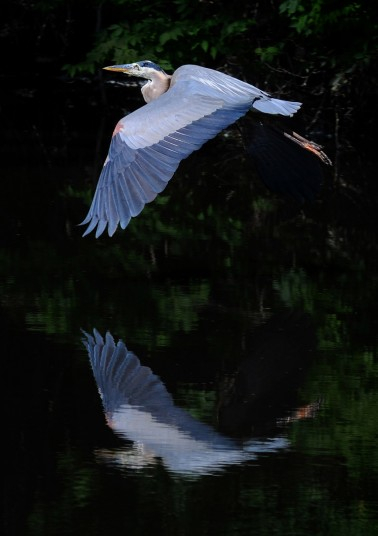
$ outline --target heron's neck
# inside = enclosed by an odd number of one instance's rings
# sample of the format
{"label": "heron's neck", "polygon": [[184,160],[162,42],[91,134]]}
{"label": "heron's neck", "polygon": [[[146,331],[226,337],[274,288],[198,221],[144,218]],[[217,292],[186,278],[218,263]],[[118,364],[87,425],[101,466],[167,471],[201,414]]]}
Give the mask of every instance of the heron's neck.
{"label": "heron's neck", "polygon": [[153,100],[157,98],[164,93],[169,89],[171,76],[166,74],[165,72],[159,72],[157,71],[152,74],[152,78],[143,86],[142,85],[141,91],[145,101],[148,103]]}

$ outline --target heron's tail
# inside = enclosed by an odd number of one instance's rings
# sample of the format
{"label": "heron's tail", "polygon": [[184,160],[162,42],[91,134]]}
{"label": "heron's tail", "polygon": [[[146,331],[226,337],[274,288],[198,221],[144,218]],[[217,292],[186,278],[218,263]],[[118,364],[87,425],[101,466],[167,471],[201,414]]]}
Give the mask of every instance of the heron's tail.
{"label": "heron's tail", "polygon": [[286,116],[291,116],[298,111],[302,104],[302,103],[283,100],[269,97],[257,97],[252,104],[252,108],[261,112],[269,114],[278,114]]}

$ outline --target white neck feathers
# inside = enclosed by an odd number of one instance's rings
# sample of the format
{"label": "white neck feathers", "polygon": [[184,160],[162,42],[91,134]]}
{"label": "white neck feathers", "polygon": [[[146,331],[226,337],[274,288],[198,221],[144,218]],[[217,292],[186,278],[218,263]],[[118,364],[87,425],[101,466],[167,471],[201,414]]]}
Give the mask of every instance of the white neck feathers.
{"label": "white neck feathers", "polygon": [[141,88],[142,95],[146,103],[148,103],[157,98],[164,93],[169,89],[171,76],[163,72],[158,71],[154,71],[151,75],[151,79]]}

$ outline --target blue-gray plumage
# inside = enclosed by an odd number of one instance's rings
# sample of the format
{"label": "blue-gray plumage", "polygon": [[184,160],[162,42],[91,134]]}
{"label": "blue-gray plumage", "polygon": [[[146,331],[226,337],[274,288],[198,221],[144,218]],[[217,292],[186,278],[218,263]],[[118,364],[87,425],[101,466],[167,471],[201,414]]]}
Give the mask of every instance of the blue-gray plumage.
{"label": "blue-gray plumage", "polygon": [[[172,76],[168,75],[157,65],[149,61],[142,61],[137,63],[112,66],[105,69],[143,78],[148,80],[141,90],[147,104],[121,119],[115,128],[109,150],[89,212],[82,224],[88,224],[85,235],[96,229],[96,238],[107,229],[109,236],[113,235],[119,225],[124,230],[131,218],[137,216],[147,203],[151,202],[165,187],[174,174],[180,162],[220,132],[243,116],[251,109],[267,114],[293,115],[302,104],[273,98],[265,92],[251,85],[215,70],[193,65],[185,65],[177,69]],[[316,153],[315,145],[310,150]]]}
{"label": "blue-gray plumage", "polygon": [[[138,468],[162,461],[168,470],[176,474],[195,475],[214,473],[234,464],[238,464],[253,459],[261,452],[265,453],[287,448],[288,441],[282,436],[266,439],[250,439],[242,444],[219,433],[210,426],[197,420],[183,409],[177,406],[161,380],[150,368],[142,365],[137,357],[125,345],[122,341],[115,342],[111,334],[107,332],[105,339],[94,329],[93,336],[84,332],[83,342],[87,350],[95,379],[101,396],[107,423],[119,437],[135,443],[135,448],[129,447],[126,443],[123,449],[107,450],[104,459],[113,463]],[[138,457],[136,464],[135,453]]]}

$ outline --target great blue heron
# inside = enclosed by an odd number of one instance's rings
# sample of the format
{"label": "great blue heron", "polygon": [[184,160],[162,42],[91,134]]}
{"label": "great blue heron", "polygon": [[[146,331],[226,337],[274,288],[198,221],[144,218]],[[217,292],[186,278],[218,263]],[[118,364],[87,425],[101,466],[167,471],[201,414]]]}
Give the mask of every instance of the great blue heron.
{"label": "great blue heron", "polygon": [[[117,123],[89,212],[82,224],[89,224],[83,236],[96,229],[96,237],[100,236],[106,228],[111,237],[119,225],[124,230],[131,218],[137,216],[148,202],[152,201],[165,187],[174,174],[180,162],[224,129],[246,114],[250,109],[267,114],[291,116],[298,111],[302,103],[276,99],[265,92],[247,83],[217,71],[196,65],[183,65],[171,75],[166,74],[157,64],[147,60],[129,64],[109,66],[104,69],[147,79],[147,83],[141,88],[146,105],[123,118]],[[319,146],[293,133],[291,139],[327,162],[327,158]],[[264,143],[259,132],[258,153]],[[275,156],[268,154],[270,161]]]}
{"label": "great blue heron", "polygon": [[133,352],[129,351],[122,341],[115,342],[109,331],[104,338],[95,329],[93,335],[85,333],[83,342],[88,352],[93,372],[101,397],[108,425],[119,437],[135,443],[134,447],[125,445],[123,449],[110,449],[97,451],[99,458],[112,464],[134,468],[139,468],[155,464],[160,460],[170,472],[183,475],[200,475],[218,472],[233,464],[238,464],[255,458],[261,453],[268,453],[287,448],[289,444],[288,440],[281,435],[271,438],[253,438],[240,442],[217,432],[214,428],[197,420],[183,409],[177,406],[161,380],[147,367],[142,365]]}
{"label": "great blue heron", "polygon": [[[159,458],[169,470],[178,473],[201,474],[221,470],[230,465],[252,459],[260,452],[266,452],[287,447],[288,443],[283,435],[283,426],[296,420],[315,416],[319,407],[318,401],[298,407],[298,392],[313,361],[316,342],[315,331],[308,314],[289,310],[275,315],[251,332],[246,331],[244,339],[246,352],[235,371],[220,374],[214,370],[214,377],[218,377],[216,412],[216,428],[199,420],[177,405],[161,379],[148,367],[142,365],[138,358],[120,339],[117,343],[108,331],[104,339],[95,328],[92,335],[84,332],[83,342],[87,350],[95,379],[100,393],[107,422],[115,434],[134,443],[134,447],[128,443],[121,449],[101,451],[102,457],[113,463],[124,463],[130,466],[142,466],[155,463]],[[196,370],[196,359],[191,352],[190,375]],[[184,364],[182,352],[180,362]]]}

